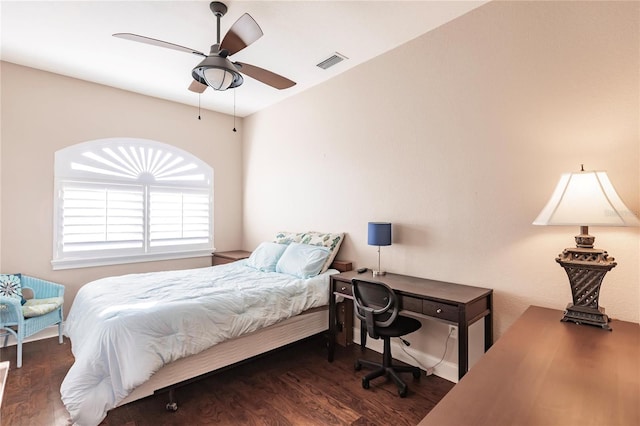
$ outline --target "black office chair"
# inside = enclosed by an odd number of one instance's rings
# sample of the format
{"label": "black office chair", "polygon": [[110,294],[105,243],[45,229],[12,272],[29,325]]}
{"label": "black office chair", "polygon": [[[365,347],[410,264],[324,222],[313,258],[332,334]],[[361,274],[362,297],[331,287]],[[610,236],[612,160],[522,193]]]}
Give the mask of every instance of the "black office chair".
{"label": "black office chair", "polygon": [[382,338],[384,343],[382,364],[360,359],[355,362],[355,368],[358,372],[363,366],[378,368],[362,378],[362,387],[368,390],[370,380],[382,376],[390,377],[396,383],[400,397],[405,397],[407,393],[407,386],[398,375],[399,372],[411,372],[416,380],[421,377],[421,371],[418,367],[393,365],[392,360],[390,340],[393,337],[400,337],[418,330],[421,326],[420,322],[414,318],[398,315],[400,308],[396,294],[390,287],[383,283],[356,279],[352,280],[353,288],[354,304],[356,315],[362,322],[362,326],[366,326],[367,331],[369,336],[374,339]]}

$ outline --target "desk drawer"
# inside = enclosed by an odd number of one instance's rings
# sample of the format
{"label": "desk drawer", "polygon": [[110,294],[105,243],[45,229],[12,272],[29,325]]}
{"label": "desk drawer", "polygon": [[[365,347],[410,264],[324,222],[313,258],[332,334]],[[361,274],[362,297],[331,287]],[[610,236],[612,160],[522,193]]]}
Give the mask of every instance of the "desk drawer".
{"label": "desk drawer", "polygon": [[335,292],[349,296],[352,296],[352,284],[350,283],[345,283],[340,281],[336,281],[335,284]]}
{"label": "desk drawer", "polygon": [[423,301],[421,299],[408,296],[404,296],[401,298],[402,304],[401,309],[405,310],[419,313],[423,313],[422,305]]}
{"label": "desk drawer", "polygon": [[458,322],[458,310],[456,305],[451,305],[443,303],[424,300],[422,307],[422,313],[429,316],[446,320],[454,322]]}

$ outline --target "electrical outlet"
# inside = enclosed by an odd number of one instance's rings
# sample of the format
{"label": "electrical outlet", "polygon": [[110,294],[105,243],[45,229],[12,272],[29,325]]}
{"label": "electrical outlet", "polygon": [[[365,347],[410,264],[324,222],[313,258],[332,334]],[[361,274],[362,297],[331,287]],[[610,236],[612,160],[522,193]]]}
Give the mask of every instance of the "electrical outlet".
{"label": "electrical outlet", "polygon": [[453,325],[449,325],[449,336],[454,339],[457,339],[458,337],[458,331],[457,327]]}

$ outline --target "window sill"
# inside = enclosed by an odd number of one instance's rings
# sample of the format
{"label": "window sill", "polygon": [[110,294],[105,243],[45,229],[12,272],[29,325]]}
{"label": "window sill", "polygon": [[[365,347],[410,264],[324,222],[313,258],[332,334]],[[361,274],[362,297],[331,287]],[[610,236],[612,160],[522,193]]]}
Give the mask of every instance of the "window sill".
{"label": "window sill", "polygon": [[192,258],[199,257],[210,257],[215,248],[203,250],[196,250],[187,252],[175,253],[158,253],[139,255],[131,255],[81,259],[73,259],[51,260],[53,270],[60,270],[93,267],[126,264],[168,260]]}

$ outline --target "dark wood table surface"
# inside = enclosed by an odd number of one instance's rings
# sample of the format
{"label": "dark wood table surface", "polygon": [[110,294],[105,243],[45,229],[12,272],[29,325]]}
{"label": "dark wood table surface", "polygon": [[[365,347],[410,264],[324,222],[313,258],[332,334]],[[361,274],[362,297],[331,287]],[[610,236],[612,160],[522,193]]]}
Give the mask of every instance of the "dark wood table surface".
{"label": "dark wood table surface", "polygon": [[531,306],[525,312],[418,425],[421,426],[471,425],[475,426],[528,425],[572,425],[589,426],[640,425],[640,324],[614,320],[610,323],[614,331],[608,331],[592,326],[561,322],[562,311]]}

